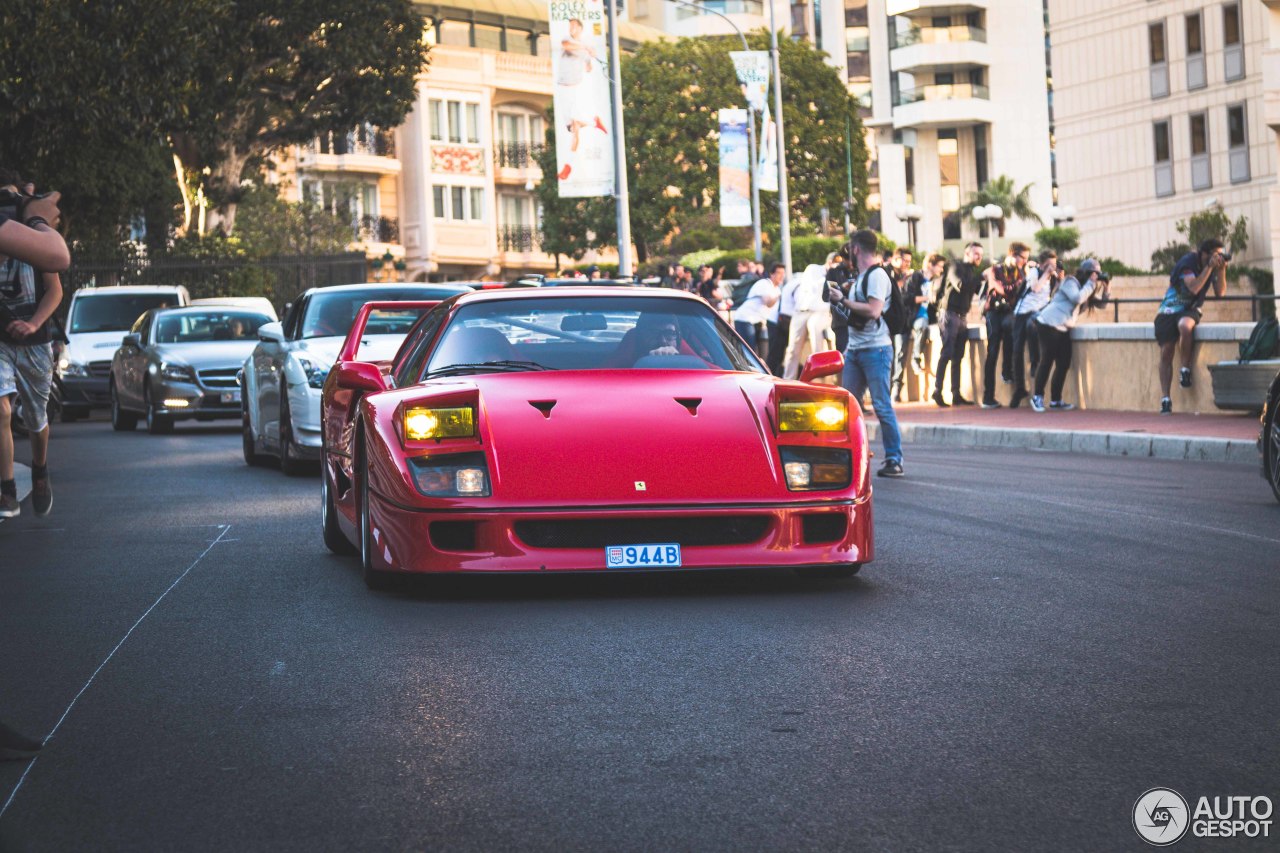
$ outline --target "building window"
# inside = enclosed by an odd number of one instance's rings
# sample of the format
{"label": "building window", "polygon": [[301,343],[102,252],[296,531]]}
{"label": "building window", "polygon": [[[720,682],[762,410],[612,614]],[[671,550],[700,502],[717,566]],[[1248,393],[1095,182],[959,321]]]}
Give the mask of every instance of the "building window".
{"label": "building window", "polygon": [[462,106],[461,102],[455,101],[449,101],[447,105],[448,107],[448,141],[455,143],[461,143],[463,131],[462,120]]}
{"label": "building window", "polygon": [[1224,76],[1227,81],[1239,80],[1245,76],[1241,13],[1240,3],[1231,3],[1223,6],[1224,58]]}
{"label": "building window", "polygon": [[484,192],[483,188],[474,187],[469,189],[469,199],[468,218],[475,221],[479,221],[484,219]]}
{"label": "building window", "polygon": [[471,47],[471,26],[469,22],[445,20],[439,23],[437,39],[439,44],[443,45],[467,47]]}
{"label": "building window", "polygon": [[444,197],[444,193],[445,187],[436,185],[432,187],[433,209],[434,218],[443,219],[447,218]]}
{"label": "building window", "polygon": [[1248,182],[1251,176],[1249,156],[1245,104],[1238,104],[1227,107],[1227,118],[1230,179],[1232,183]]}
{"label": "building window", "polygon": [[985,125],[975,125],[973,131],[976,182],[978,189],[984,188],[989,180],[988,153],[987,144],[987,130]]}
{"label": "building window", "polygon": [[446,139],[452,143],[461,143],[465,140],[469,143],[476,144],[480,142],[480,132],[479,105],[475,103],[466,103],[454,100],[430,99],[428,106],[430,129],[430,138],[434,141],[442,141]]}
{"label": "building window", "polygon": [[1189,90],[1204,88],[1207,84],[1207,79],[1205,71],[1205,59],[1203,47],[1203,25],[1201,13],[1193,13],[1185,16],[1186,36],[1186,54],[1187,86]]}
{"label": "building window", "polygon": [[1191,177],[1193,190],[1201,190],[1210,188],[1212,184],[1209,156],[1209,144],[1207,124],[1207,117],[1205,113],[1191,114],[1189,122],[1191,161]]}
{"label": "building window", "polygon": [[434,141],[443,141],[445,130],[445,122],[443,101],[438,99],[430,99],[429,104],[430,138]]}
{"label": "building window", "polygon": [[1152,99],[1166,97],[1170,94],[1169,85],[1165,25],[1164,20],[1149,24],[1150,79],[1151,95]]}
{"label": "building window", "polygon": [[474,39],[473,47],[496,51],[504,50],[503,37],[503,29],[500,27],[476,23],[473,27]]}
{"label": "building window", "polygon": [[466,138],[469,143],[479,143],[480,139],[479,120],[479,104],[469,103],[466,106]]}
{"label": "building window", "polygon": [[484,188],[472,187],[437,185],[432,187],[433,211],[435,218],[455,222],[476,222],[484,219]]}
{"label": "building window", "polygon": [[1166,120],[1153,123],[1155,179],[1155,193],[1157,197],[1166,197],[1174,194],[1173,169],[1171,149],[1170,123]]}
{"label": "building window", "polygon": [[960,193],[958,136],[955,128],[947,128],[938,130],[937,151],[939,167],[940,199],[940,208],[943,215],[944,239],[960,239],[960,219],[958,214],[961,203]]}

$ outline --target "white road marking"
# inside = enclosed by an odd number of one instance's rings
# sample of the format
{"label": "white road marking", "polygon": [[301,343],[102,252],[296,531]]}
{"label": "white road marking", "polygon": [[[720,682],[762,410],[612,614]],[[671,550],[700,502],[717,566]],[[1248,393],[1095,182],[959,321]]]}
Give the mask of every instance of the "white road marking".
{"label": "white road marking", "polygon": [[[42,741],[42,747],[50,742],[81,696],[87,691],[103,668],[107,665],[136,629],[161,602],[203,559],[223,538],[230,529],[230,525],[209,525],[221,528],[219,534],[195,560],[147,609],[129,629],[117,644],[95,670],[67,707],[53,728]],[[38,759],[38,755],[31,759],[10,795],[0,810],[0,820],[4,816]]]}

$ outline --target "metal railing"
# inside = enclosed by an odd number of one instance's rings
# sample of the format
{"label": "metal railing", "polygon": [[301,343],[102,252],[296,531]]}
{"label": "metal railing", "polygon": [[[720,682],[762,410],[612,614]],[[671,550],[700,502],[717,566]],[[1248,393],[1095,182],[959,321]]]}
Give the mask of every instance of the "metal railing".
{"label": "metal railing", "polygon": [[[1205,305],[1217,302],[1249,302],[1251,309],[1251,321],[1256,323],[1259,319],[1259,305],[1263,302],[1275,302],[1280,299],[1280,294],[1250,294],[1213,297],[1206,300]],[[1121,297],[1109,299],[1105,307],[1113,307],[1113,322],[1120,322],[1119,318],[1121,305],[1158,305],[1164,301],[1162,297]]]}
{"label": "metal railing", "polygon": [[978,99],[989,100],[990,96],[989,88],[984,85],[968,83],[959,83],[955,84],[931,84],[903,90],[899,92],[894,102],[894,106],[902,106],[925,101],[937,101],[974,98]]}
{"label": "metal railing", "polygon": [[528,252],[535,251],[540,244],[538,230],[532,226],[521,226],[503,225],[498,228],[498,243],[501,250],[507,252]]}
{"label": "metal railing", "polygon": [[890,48],[894,49],[919,44],[937,44],[959,42],[987,42],[987,34],[983,28],[961,25],[945,27],[912,27],[906,31],[890,31]]}
{"label": "metal railing", "polygon": [[511,168],[532,168],[537,166],[536,158],[545,150],[545,145],[541,143],[515,142],[499,142],[495,144],[494,153],[495,162],[497,166]]}
{"label": "metal railing", "polygon": [[399,243],[398,219],[379,216],[366,215],[361,217],[357,224],[355,240],[385,243]]}
{"label": "metal railing", "polygon": [[371,131],[367,129],[359,129],[346,133],[334,133],[324,134],[313,140],[310,147],[314,153],[339,156],[351,154],[358,154],[394,158],[396,154],[394,135],[391,131],[379,129]]}

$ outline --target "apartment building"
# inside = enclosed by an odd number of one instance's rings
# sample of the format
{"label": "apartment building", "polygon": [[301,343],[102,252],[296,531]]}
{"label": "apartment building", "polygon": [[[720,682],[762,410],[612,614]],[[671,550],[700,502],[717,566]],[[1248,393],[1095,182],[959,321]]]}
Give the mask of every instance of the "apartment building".
{"label": "apartment building", "polygon": [[1250,0],[1211,3],[1203,0],[1048,0],[1053,72],[1059,198],[1074,207],[1085,250],[1146,268],[1155,250],[1178,238],[1174,222],[1218,204],[1231,217],[1248,217],[1250,247],[1241,260],[1256,267],[1275,263],[1276,193],[1276,146],[1270,127],[1280,126],[1280,109],[1268,114],[1268,98],[1279,95],[1280,80],[1265,81],[1269,33],[1276,25],[1280,4]]}
{"label": "apartment building", "polygon": [[[959,211],[970,195],[994,176],[1008,175],[1019,189],[1030,185],[1033,209],[1048,223],[1054,203],[1044,18],[1042,0],[845,0],[845,54],[849,89],[861,101],[871,157],[869,205],[874,225],[896,241],[928,249],[945,246],[955,251],[964,242],[987,234],[986,227],[963,220]],[[1008,220],[1005,240],[1030,237],[1039,226],[1035,221]]]}

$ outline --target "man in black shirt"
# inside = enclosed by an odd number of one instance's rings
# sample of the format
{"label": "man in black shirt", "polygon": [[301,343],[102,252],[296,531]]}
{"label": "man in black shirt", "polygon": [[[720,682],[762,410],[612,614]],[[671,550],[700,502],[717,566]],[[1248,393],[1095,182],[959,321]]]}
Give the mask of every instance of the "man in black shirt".
{"label": "man in black shirt", "polygon": [[951,370],[952,405],[972,405],[972,401],[965,399],[961,394],[961,378],[960,367],[967,345],[968,337],[967,316],[974,298],[979,292],[983,283],[982,266],[983,249],[980,243],[972,242],[966,246],[962,261],[955,264],[948,273],[943,305],[944,311],[940,321],[941,351],[936,371],[934,392],[932,398],[938,406],[948,407],[942,393],[949,365]]}

